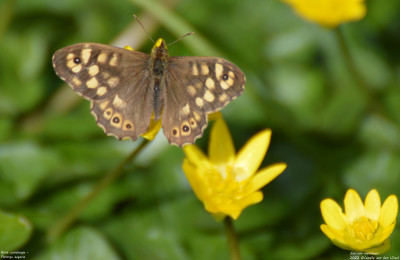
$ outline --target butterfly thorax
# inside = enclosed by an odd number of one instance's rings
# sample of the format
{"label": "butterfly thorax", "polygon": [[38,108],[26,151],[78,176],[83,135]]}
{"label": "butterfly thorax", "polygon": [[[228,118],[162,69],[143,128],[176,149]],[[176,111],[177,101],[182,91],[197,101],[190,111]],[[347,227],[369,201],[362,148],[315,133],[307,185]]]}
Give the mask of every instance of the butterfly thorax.
{"label": "butterfly thorax", "polygon": [[167,68],[168,60],[168,53],[165,41],[162,38],[158,39],[153,48],[151,53],[151,57],[149,61],[149,65],[153,73],[154,80],[153,87],[154,88],[153,93],[153,106],[154,120],[157,121],[161,116],[162,110],[164,103],[162,92],[166,90],[162,89],[165,85],[163,81],[164,79],[164,74]]}

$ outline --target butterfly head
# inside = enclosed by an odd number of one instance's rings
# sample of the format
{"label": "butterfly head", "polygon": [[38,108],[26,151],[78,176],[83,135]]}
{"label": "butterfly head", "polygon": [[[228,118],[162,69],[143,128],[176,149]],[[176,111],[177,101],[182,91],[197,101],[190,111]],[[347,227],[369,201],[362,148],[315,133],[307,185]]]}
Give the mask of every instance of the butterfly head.
{"label": "butterfly head", "polygon": [[156,54],[156,56],[165,56],[167,53],[167,45],[164,39],[160,38],[159,38],[154,45],[152,51],[152,53]]}

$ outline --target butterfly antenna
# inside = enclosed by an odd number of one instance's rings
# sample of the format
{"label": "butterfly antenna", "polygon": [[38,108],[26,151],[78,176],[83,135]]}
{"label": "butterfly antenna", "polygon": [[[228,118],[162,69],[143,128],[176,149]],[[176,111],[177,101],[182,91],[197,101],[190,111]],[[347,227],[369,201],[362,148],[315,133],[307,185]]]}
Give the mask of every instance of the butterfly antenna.
{"label": "butterfly antenna", "polygon": [[194,32],[190,32],[182,36],[173,42],[167,45],[169,46],[181,40],[187,36],[189,36],[193,34],[194,34]]}
{"label": "butterfly antenna", "polygon": [[151,40],[154,44],[154,41],[150,34],[149,33],[145,28],[137,16],[135,14],[133,15],[136,20],[140,25],[144,31]]}

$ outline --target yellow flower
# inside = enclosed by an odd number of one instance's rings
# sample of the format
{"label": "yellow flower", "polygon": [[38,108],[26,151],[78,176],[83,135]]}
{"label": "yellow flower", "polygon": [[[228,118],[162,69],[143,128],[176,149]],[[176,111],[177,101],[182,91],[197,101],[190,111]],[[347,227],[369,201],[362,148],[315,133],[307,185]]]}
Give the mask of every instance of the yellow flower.
{"label": "yellow flower", "polygon": [[331,27],[335,27],[342,23],[352,21],[356,21],[361,19],[365,16],[366,12],[366,8],[364,0],[281,0],[288,4],[302,17],[307,20],[311,21],[316,22],[324,26]]}
{"label": "yellow flower", "polygon": [[395,227],[398,210],[398,201],[396,195],[390,195],[385,201],[381,208],[381,200],[378,192],[374,189],[369,192],[365,200],[365,204],[363,204],[361,198],[355,190],[349,189],[345,195],[344,202],[345,214],[335,201],[331,199],[326,199],[321,202],[321,212],[326,224],[322,224],[320,227],[323,232],[337,246],[347,250],[360,251],[372,254],[382,254],[390,249],[390,242],[389,237]]}
{"label": "yellow flower", "polygon": [[194,144],[183,147],[186,157],[183,163],[183,169],[198,199],[203,202],[206,210],[211,213],[218,220],[223,220],[227,215],[234,219],[238,218],[244,208],[248,206],[262,201],[263,195],[260,189],[271,181],[284,171],[286,167],[286,163],[278,163],[265,168],[256,173],[267,151],[270,142],[271,130],[264,130],[252,137],[240,151],[236,155],[234,146],[228,129],[223,119],[219,119],[214,124],[210,136],[208,157],[198,148]]}

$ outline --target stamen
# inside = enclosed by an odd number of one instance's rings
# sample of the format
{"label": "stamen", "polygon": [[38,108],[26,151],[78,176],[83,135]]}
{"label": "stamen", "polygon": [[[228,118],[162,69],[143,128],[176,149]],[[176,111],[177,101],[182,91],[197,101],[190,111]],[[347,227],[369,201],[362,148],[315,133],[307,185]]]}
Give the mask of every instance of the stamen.
{"label": "stamen", "polygon": [[351,224],[350,224],[348,228],[350,235],[357,239],[360,242],[372,239],[378,227],[378,225],[377,221],[370,220],[370,219],[364,216],[356,220]]}

